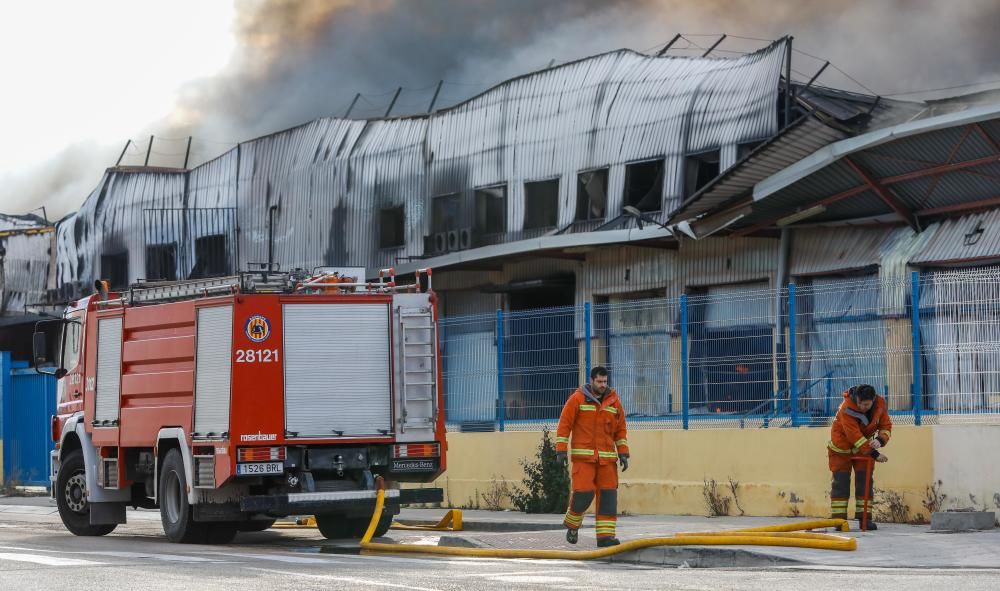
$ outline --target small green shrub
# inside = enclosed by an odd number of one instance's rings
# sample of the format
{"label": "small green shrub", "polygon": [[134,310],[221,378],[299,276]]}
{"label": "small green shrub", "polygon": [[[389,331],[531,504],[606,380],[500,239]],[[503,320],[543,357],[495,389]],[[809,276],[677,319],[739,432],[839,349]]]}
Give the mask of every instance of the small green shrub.
{"label": "small green shrub", "polygon": [[520,463],[526,473],[522,481],[523,488],[512,486],[511,501],[518,510],[527,513],[565,513],[569,502],[570,480],[567,469],[557,460],[555,447],[548,429],[545,428],[534,459],[522,459]]}

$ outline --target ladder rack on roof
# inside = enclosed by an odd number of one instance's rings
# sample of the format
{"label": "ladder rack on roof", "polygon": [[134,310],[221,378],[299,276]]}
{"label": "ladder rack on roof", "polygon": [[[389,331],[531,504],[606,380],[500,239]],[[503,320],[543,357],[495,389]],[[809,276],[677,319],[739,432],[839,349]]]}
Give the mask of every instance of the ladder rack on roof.
{"label": "ladder rack on roof", "polygon": [[130,304],[160,302],[165,302],[191,298],[225,294],[237,291],[240,285],[240,276],[226,276],[212,278],[163,283],[153,283],[139,282],[131,286],[128,297]]}

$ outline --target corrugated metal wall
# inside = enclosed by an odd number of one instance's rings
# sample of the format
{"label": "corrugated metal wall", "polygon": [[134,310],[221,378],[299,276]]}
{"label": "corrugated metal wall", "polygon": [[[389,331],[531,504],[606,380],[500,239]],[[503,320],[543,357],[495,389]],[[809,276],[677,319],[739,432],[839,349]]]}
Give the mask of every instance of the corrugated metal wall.
{"label": "corrugated metal wall", "polygon": [[33,369],[27,368],[27,362],[12,362],[8,352],[0,352],[0,412],[2,416],[3,464],[3,480],[21,485],[48,486],[49,462],[49,453],[54,447],[48,427],[50,417],[56,413],[56,381],[53,376],[38,373]]}
{"label": "corrugated metal wall", "polygon": [[[734,154],[736,144],[773,134],[777,129],[778,80],[784,53],[784,41],[754,53],[732,59],[656,58],[623,49],[512,79],[464,103],[425,117],[364,121],[322,119],[245,143],[187,174],[110,170],[77,214],[60,223],[57,254],[59,286],[89,285],[97,273],[101,254],[128,252],[130,281],[145,275],[141,212],[148,208],[238,207],[240,265],[267,260],[269,208],[275,204],[274,261],[287,266],[355,265],[374,270],[423,253],[423,242],[430,229],[429,204],[434,194],[461,193],[468,202],[475,187],[508,182],[507,230],[520,231],[524,215],[523,182],[560,177],[560,225],[571,222],[575,211],[576,173],[589,168],[610,166],[608,220],[620,213],[626,163],[650,159],[666,159],[662,208],[669,212],[681,196],[683,155],[721,146],[724,154]],[[405,247],[378,249],[379,208],[401,205],[405,208]]]}
{"label": "corrugated metal wall", "polygon": [[0,247],[5,251],[0,272],[0,315],[23,312],[26,305],[36,304],[44,299],[47,286],[53,237],[53,232],[36,234],[16,234],[0,238]]}

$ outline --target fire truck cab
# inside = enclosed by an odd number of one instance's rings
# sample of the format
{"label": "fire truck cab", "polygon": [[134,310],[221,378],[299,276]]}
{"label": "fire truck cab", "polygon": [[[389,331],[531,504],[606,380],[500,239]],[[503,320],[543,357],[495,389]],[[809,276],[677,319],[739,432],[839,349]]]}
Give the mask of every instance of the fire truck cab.
{"label": "fire truck cab", "polygon": [[[265,530],[280,516],[315,515],[320,532],[328,538],[361,537],[374,509],[376,476],[387,482],[386,506],[377,531],[384,534],[401,504],[442,501],[441,488],[400,488],[400,483],[430,483],[446,469],[446,449],[435,296],[430,287],[430,269],[418,274],[414,285],[397,285],[390,269],[376,282],[345,280],[342,272],[284,273],[266,269],[230,277],[167,283],[139,282],[123,293],[109,293],[104,282],[97,282],[98,293],[71,304],[58,321],[62,327],[57,365],[57,412],[50,425],[56,446],[51,456],[51,491],[64,525],[75,535],[105,535],[126,521],[126,507],[159,508],[165,535],[173,542],[225,543],[238,532]],[[45,333],[35,330],[36,365],[45,361]]]}

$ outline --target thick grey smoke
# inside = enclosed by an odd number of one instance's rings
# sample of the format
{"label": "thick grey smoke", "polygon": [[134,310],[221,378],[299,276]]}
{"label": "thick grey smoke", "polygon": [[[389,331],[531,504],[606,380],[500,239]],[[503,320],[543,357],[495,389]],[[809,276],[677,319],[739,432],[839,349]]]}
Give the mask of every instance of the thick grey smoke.
{"label": "thick grey smoke", "polygon": [[[405,87],[392,113],[396,115],[425,112],[438,79],[446,80],[437,107],[464,99],[503,79],[562,62],[622,47],[645,50],[668,41],[676,32],[729,35],[773,39],[790,33],[797,49],[828,59],[879,94],[1000,79],[1000,36],[1000,4],[994,0],[963,0],[947,3],[924,0],[843,0],[839,2],[804,0],[622,0],[616,3],[596,0],[412,0],[338,1],[252,0],[238,3],[238,51],[228,69],[216,78],[188,85],[173,116],[135,134],[195,135],[193,165],[218,154],[232,144],[324,116],[343,114],[355,93],[363,93],[351,117],[382,117],[396,87]],[[72,146],[41,167],[5,181],[2,209],[17,212],[46,203],[51,215],[73,210],[83,200],[122,147],[78,146]],[[761,47],[761,41],[729,38],[714,55],[720,57]],[[798,53],[793,62],[797,79],[809,78],[823,63]],[[819,82],[860,92],[859,87],[831,67]],[[151,164],[179,166],[181,158],[154,154]],[[682,40],[673,54],[697,55],[701,50]],[[715,39],[710,36],[689,36],[696,45],[707,48]],[[125,162],[142,163],[138,149]],[[183,152],[183,146],[172,145],[158,151]]]}

